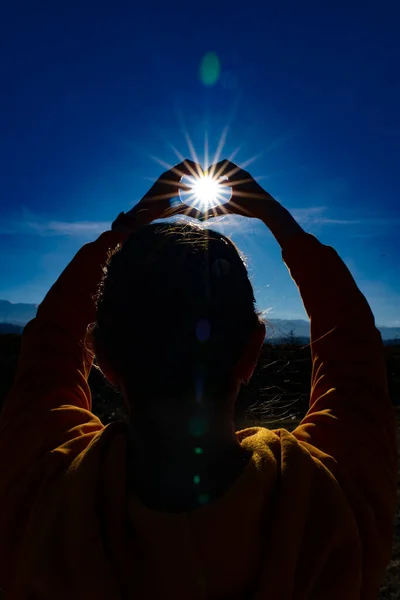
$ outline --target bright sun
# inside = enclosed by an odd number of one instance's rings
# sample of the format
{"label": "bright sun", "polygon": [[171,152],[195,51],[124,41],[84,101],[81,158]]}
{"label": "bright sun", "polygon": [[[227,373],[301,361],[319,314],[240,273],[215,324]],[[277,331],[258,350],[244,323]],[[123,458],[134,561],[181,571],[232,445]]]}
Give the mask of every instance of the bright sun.
{"label": "bright sun", "polygon": [[218,182],[210,176],[204,175],[195,180],[192,187],[192,191],[198,201],[203,205],[209,206],[218,195],[222,187]]}
{"label": "bright sun", "polygon": [[232,191],[230,187],[221,185],[220,181],[226,180],[226,178],[215,178],[207,174],[203,174],[198,176],[184,176],[181,181],[190,187],[187,191],[180,190],[179,194],[182,202],[191,207],[204,211],[226,203],[230,200]]}

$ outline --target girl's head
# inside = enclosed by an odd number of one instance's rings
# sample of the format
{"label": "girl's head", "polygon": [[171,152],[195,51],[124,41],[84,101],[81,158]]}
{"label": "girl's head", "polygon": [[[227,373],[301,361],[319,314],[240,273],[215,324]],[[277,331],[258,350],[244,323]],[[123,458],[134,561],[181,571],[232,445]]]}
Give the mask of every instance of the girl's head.
{"label": "girl's head", "polygon": [[240,383],[251,377],[266,331],[256,312],[253,292],[245,265],[233,243],[220,233],[188,223],[173,222],[148,225],[129,237],[122,247],[112,256],[106,269],[98,300],[97,322],[93,332],[95,349],[100,366],[109,378],[121,388],[132,411],[144,415],[154,412],[157,405],[167,404],[177,410],[192,402],[223,403],[239,391]]}

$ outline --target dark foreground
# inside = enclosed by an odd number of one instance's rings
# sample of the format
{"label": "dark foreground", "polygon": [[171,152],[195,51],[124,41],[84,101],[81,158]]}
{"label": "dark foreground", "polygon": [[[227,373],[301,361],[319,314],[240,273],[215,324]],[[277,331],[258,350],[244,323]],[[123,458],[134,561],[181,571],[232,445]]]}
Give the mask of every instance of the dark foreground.
{"label": "dark foreground", "polygon": [[[243,388],[238,400],[236,420],[237,429],[256,424],[265,426],[273,429],[283,427],[292,430],[307,411],[310,390],[311,358],[309,346],[300,346],[292,341],[278,346],[264,345],[258,368],[249,386]],[[93,368],[90,378],[93,402],[93,412],[106,424],[111,421],[125,418],[122,401],[118,393],[109,386],[99,371]],[[400,471],[397,509],[394,527],[393,554],[384,578],[379,596],[381,600],[400,600]],[[0,411],[4,397],[12,384],[17,364],[20,344],[20,336],[15,334],[0,335]],[[390,395],[397,411],[399,465],[400,470],[400,345],[385,346],[385,351]]]}

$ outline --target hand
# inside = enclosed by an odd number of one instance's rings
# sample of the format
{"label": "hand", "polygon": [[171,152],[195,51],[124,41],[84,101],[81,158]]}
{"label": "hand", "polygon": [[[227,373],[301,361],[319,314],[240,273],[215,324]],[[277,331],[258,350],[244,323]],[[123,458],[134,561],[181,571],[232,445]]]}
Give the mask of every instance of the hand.
{"label": "hand", "polygon": [[264,222],[276,239],[282,248],[293,236],[306,233],[287,210],[258,184],[251,175],[232,162],[225,160],[211,167],[210,174],[216,178],[223,176],[228,177],[228,181],[220,184],[232,187],[232,197],[228,202],[208,211],[201,220],[225,214],[235,214],[252,218],[258,218]]}
{"label": "hand", "polygon": [[218,179],[225,176],[229,180],[220,184],[232,188],[232,196],[229,202],[208,210],[200,219],[203,220],[222,215],[233,214],[264,220],[268,209],[279,204],[276,200],[257,183],[251,175],[229,160],[224,160],[209,168],[209,174]]}
{"label": "hand", "polygon": [[193,217],[198,217],[202,214],[195,209],[187,206],[179,199],[179,189],[188,190],[188,185],[181,182],[182,176],[196,176],[202,173],[202,168],[196,163],[187,159],[182,162],[160,176],[156,182],[140,201],[139,203],[126,213],[122,213],[113,224],[113,230],[119,230],[128,232],[148,224],[156,219],[167,218],[178,214],[182,214]]}

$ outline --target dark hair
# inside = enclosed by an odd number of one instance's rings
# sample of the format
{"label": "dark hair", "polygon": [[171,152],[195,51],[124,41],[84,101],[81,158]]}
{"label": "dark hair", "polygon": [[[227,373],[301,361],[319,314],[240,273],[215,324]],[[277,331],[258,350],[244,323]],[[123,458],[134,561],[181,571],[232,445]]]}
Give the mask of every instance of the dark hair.
{"label": "dark hair", "polygon": [[147,407],[150,411],[155,402],[170,401],[177,406],[186,400],[200,397],[213,399],[226,393],[232,380],[232,373],[252,332],[257,328],[259,321],[252,288],[244,262],[230,239],[220,233],[188,222],[165,222],[148,225],[129,237],[124,244],[109,260],[99,292],[96,324],[93,331],[95,347],[101,348],[111,366],[123,380],[132,407]]}

